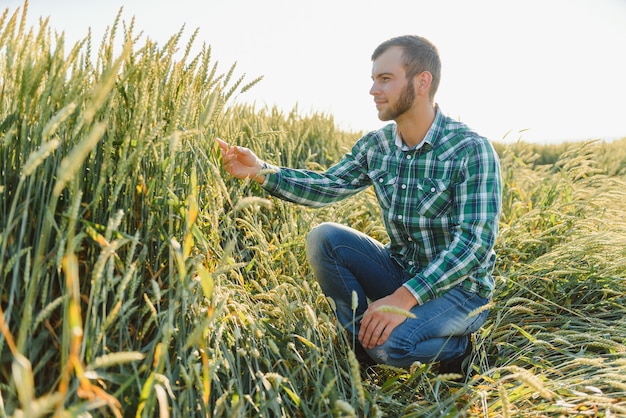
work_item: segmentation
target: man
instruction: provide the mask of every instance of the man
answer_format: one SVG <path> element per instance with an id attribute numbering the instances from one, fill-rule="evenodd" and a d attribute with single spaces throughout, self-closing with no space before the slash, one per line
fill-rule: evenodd
<path id="1" fill-rule="evenodd" d="M 237 178 L 253 178 L 271 195 L 304 205 L 320 206 L 335 202 L 373 186 L 381 208 L 382 217 L 390 242 L 385 245 L 349 227 L 333 223 L 324 223 L 314 228 L 307 238 L 307 257 L 324 293 L 335 301 L 338 321 L 361 343 L 354 348 L 360 360 L 406 367 L 415 362 L 441 362 L 439 372 L 461 373 L 461 362 L 472 353 L 471 335 L 485 322 L 494 285 L 491 274 L 495 261 L 494 247 L 501 208 L 501 175 L 498 157 L 490 143 L 463 124 L 444 116 L 434 100 L 441 74 L 441 62 L 436 47 L 426 39 L 416 36 L 400 36 L 382 43 L 372 54 L 372 95 L 381 120 L 394 122 L 359 139 L 348 154 L 324 172 L 270 166 L 245 147 L 230 146 L 219 138 L 225 170 Z M 352 308 L 353 291 L 359 297 L 355 313 Z"/>

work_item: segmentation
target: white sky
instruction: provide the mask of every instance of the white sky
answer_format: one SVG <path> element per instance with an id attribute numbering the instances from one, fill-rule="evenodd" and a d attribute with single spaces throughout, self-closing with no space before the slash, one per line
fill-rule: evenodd
<path id="1" fill-rule="evenodd" d="M 281 108 L 289 112 L 297 103 L 300 114 L 319 112 L 333 115 L 339 126 L 346 129 L 367 131 L 382 126 L 370 95 L 371 53 L 380 42 L 400 34 L 418 34 L 430 39 L 438 46 L 443 62 L 442 82 L 436 100 L 445 113 L 466 123 L 481 134 L 499 142 L 510 130 L 507 140 L 523 140 L 542 143 L 590 139 L 610 139 L 626 137 L 626 0 L 318 0 L 312 1 L 262 0 L 30 0 L 28 13 L 31 26 L 38 26 L 38 18 L 50 16 L 50 27 L 64 33 L 71 43 L 84 38 L 90 26 L 97 46 L 106 27 L 111 26 L 120 7 L 124 7 L 122 17 L 127 23 L 135 16 L 135 26 L 161 45 L 186 25 L 180 49 L 184 48 L 194 30 L 198 28 L 197 49 L 204 43 L 211 46 L 214 60 L 218 60 L 223 73 L 237 61 L 236 75 L 245 74 L 248 81 L 262 75 L 263 81 L 236 100 Z M 19 0 L 0 0 L 0 8 L 14 10 L 24 4 Z"/>

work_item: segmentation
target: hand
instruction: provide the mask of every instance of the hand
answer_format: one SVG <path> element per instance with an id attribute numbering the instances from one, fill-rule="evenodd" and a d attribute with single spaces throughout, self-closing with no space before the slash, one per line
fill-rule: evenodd
<path id="1" fill-rule="evenodd" d="M 371 303 L 362 318 L 358 337 L 363 347 L 371 349 L 384 343 L 395 328 L 407 319 L 406 315 L 378 310 L 383 306 L 390 306 L 399 308 L 406 311 L 410 310 L 417 303 L 412 294 L 405 287 L 400 287 L 396 292 Z"/>
<path id="2" fill-rule="evenodd" d="M 225 170 L 234 177 L 242 179 L 245 178 L 251 178 L 259 182 L 264 181 L 264 176 L 257 176 L 263 165 L 263 161 L 258 158 L 250 149 L 238 146 L 231 146 L 220 138 L 215 138 L 221 148 L 223 164 Z"/>

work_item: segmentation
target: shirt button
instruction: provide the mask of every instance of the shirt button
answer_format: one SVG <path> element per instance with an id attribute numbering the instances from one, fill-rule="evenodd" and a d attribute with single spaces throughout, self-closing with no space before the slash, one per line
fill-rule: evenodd
<path id="1" fill-rule="evenodd" d="M 409 237 L 408 240 L 410 242 L 414 241 L 413 240 L 412 237 Z"/>
<path id="2" fill-rule="evenodd" d="M 435 187 L 431 188 L 431 192 L 433 192 L 433 193 L 437 190 L 434 188 Z"/>
<path id="3" fill-rule="evenodd" d="M 406 184 L 402 184 L 401 188 L 404 189 L 408 188 L 407 187 Z"/>
<path id="4" fill-rule="evenodd" d="M 403 218 L 402 214 L 401 216 L 400 214 L 398 217 L 399 220 L 402 220 Z"/>
<path id="5" fill-rule="evenodd" d="M 382 178 L 380 178 L 379 181 L 381 183 L 385 180 Z"/>
<path id="6" fill-rule="evenodd" d="M 413 157 L 411 155 L 407 155 L 407 159 L 411 159 Z"/>
<path id="7" fill-rule="evenodd" d="M 413 264 L 414 266 L 414 260 L 413 262 L 412 260 L 407 263 L 412 266 Z"/>

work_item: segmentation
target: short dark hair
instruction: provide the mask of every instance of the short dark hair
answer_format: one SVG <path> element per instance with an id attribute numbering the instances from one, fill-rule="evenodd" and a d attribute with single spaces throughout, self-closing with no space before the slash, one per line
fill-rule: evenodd
<path id="1" fill-rule="evenodd" d="M 422 37 L 415 35 L 405 35 L 392 38 L 379 45 L 372 54 L 371 60 L 374 61 L 388 49 L 395 46 L 403 48 L 403 57 L 407 79 L 411 79 L 416 75 L 424 71 L 430 72 L 432 76 L 432 80 L 429 95 L 432 101 L 438 88 L 441 76 L 441 60 L 437 48 L 428 40 Z"/>

